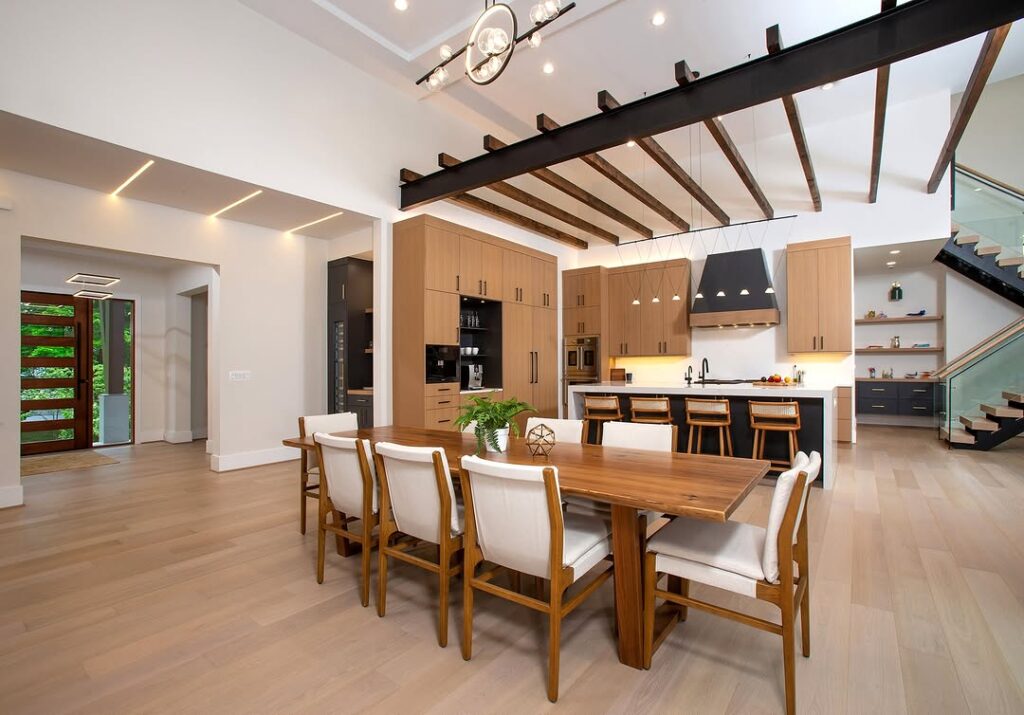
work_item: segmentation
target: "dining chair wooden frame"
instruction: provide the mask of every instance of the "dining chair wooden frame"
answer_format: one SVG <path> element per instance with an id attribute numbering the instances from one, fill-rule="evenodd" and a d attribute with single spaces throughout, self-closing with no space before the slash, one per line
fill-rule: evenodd
<path id="1" fill-rule="evenodd" d="M 543 471 L 551 534 L 549 559 L 551 571 L 549 575 L 549 597 L 546 602 L 494 584 L 492 579 L 506 568 L 497 565 L 478 575 L 475 570 L 483 563 L 482 553 L 477 541 L 471 479 L 466 469 L 460 471 L 465 503 L 465 570 L 463 578 L 463 616 L 462 657 L 468 661 L 472 655 L 474 589 L 519 604 L 548 615 L 549 621 L 548 672 L 547 694 L 550 702 L 558 700 L 561 621 L 612 576 L 614 565 L 602 572 L 567 601 L 563 600 L 565 593 L 574 583 L 575 574 L 571 566 L 563 566 L 564 523 L 554 469 L 546 467 Z"/>
<path id="2" fill-rule="evenodd" d="M 449 618 L 449 599 L 451 579 L 460 574 L 463 567 L 461 563 L 452 564 L 452 559 L 461 556 L 463 549 L 463 534 L 451 534 L 451 515 L 454 505 L 448 488 L 444 452 L 440 449 L 433 454 L 432 462 L 440 503 L 438 543 L 434 544 L 406 535 L 399 531 L 393 516 L 386 469 L 383 457 L 374 449 L 374 458 L 381 489 L 381 520 L 378 553 L 378 617 L 384 617 L 386 613 L 386 598 L 389 557 L 408 563 L 437 575 L 439 587 L 438 645 L 445 648 L 448 642 Z M 439 558 L 436 562 L 414 555 L 413 551 L 425 547 L 434 547 Z M 391 543 L 393 537 L 399 537 L 395 544 Z"/>
<path id="3" fill-rule="evenodd" d="M 305 535 L 306 531 L 307 509 L 307 499 L 319 500 L 319 479 L 313 484 L 308 483 L 310 475 L 307 450 L 301 450 L 300 461 L 300 533 Z M 305 425 L 305 418 L 301 415 L 298 419 L 299 434 L 302 438 L 306 436 Z M 344 550 L 343 556 L 348 556 L 348 543 L 344 541 L 344 546 L 338 548 Z"/>
<path id="4" fill-rule="evenodd" d="M 797 476 L 777 538 L 779 565 L 779 583 L 757 581 L 755 598 L 772 604 L 780 609 L 781 620 L 777 623 L 690 597 L 688 580 L 669 575 L 668 590 L 658 589 L 657 584 L 659 574 L 656 568 L 657 553 L 646 552 L 644 564 L 644 628 L 643 651 L 644 668 L 650 669 L 653 654 L 670 630 L 666 628 L 658 636 L 654 635 L 656 599 L 662 599 L 679 607 L 679 620 L 686 621 L 687 609 L 691 607 L 781 636 L 783 641 L 784 672 L 786 707 L 788 715 L 795 715 L 795 620 L 798 611 L 801 619 L 802 655 L 810 657 L 810 638 L 808 528 L 809 497 L 805 502 L 797 529 L 795 544 L 793 538 L 795 522 L 798 517 L 808 475 L 806 471 L 801 471 Z M 799 571 L 794 573 L 794 561 Z"/>
<path id="5" fill-rule="evenodd" d="M 630 421 L 634 423 L 651 424 L 673 424 L 670 399 L 664 396 L 651 397 L 641 396 L 630 396 Z"/>
<path id="6" fill-rule="evenodd" d="M 696 453 L 702 453 L 703 431 L 705 427 L 718 430 L 719 456 L 733 456 L 733 448 L 730 429 L 731 425 L 731 408 L 729 400 L 721 399 L 685 398 L 684 406 L 688 428 L 687 453 L 693 453 L 693 441 L 695 427 L 697 439 Z M 725 408 L 715 410 L 709 409 L 712 405 Z"/>
<path id="7" fill-rule="evenodd" d="M 379 513 L 373 511 L 373 493 L 375 486 L 369 463 L 361 446 L 357 445 L 357 452 L 363 486 L 362 513 L 359 517 L 349 516 L 336 510 L 331 499 L 324 462 L 322 445 L 316 442 L 316 452 L 319 465 L 317 564 L 317 583 L 322 584 L 324 580 L 326 532 L 334 533 L 338 542 L 338 552 L 347 557 L 351 548 L 349 542 L 353 541 L 361 545 L 360 594 L 361 605 L 366 608 L 369 604 L 370 570 L 372 549 L 377 540 L 373 533 L 374 528 L 379 525 Z M 360 521 L 361 530 L 357 531 L 349 530 L 348 525 L 356 520 Z M 333 524 L 328 520 L 333 514 Z"/>
<path id="8" fill-rule="evenodd" d="M 584 394 L 583 435 L 583 443 L 589 444 L 590 423 L 594 421 L 597 425 L 596 436 L 596 444 L 601 444 L 603 424 L 610 421 L 621 421 L 624 417 L 618 396 L 612 395 L 598 395 Z M 610 406 L 603 407 L 596 405 L 603 400 Z M 614 401 L 614 406 L 611 406 L 611 401 Z M 593 403 L 588 406 L 588 402 Z"/>
<path id="9" fill-rule="evenodd" d="M 790 468 L 799 449 L 798 433 L 801 427 L 800 405 L 795 401 L 785 401 L 775 402 L 750 400 L 748 404 L 749 421 L 753 436 L 752 459 L 763 459 L 767 434 L 771 432 L 787 433 L 787 444 L 790 460 L 768 459 L 771 464 L 770 471 L 781 472 Z M 793 413 L 789 415 L 775 414 L 757 414 L 758 408 L 792 408 Z"/>

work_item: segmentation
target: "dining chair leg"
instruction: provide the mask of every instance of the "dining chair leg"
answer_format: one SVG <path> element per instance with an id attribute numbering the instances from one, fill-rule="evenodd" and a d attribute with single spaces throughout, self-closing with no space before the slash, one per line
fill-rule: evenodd
<path id="1" fill-rule="evenodd" d="M 338 553 L 344 557 L 347 558 L 353 554 L 355 550 L 350 540 L 342 535 L 336 533 L 336 539 L 338 547 Z M 334 511 L 335 523 L 339 525 L 344 525 L 347 521 L 347 515 L 341 512 Z"/>
<path id="2" fill-rule="evenodd" d="M 693 425 L 690 425 L 688 431 L 687 449 L 687 453 L 692 453 L 693 449 L 692 450 L 693 444 L 693 435 L 694 429 Z"/>
<path id="3" fill-rule="evenodd" d="M 364 519 L 362 526 L 362 535 L 363 537 L 361 559 L 361 574 L 360 593 L 361 603 L 363 607 L 367 607 L 369 603 L 370 577 L 370 571 L 372 550 L 371 546 L 372 530 L 373 526 L 370 520 Z"/>
<path id="4" fill-rule="evenodd" d="M 644 604 L 643 651 L 643 665 L 644 669 L 650 669 L 652 659 L 656 605 L 655 592 L 657 583 L 656 560 L 656 554 L 646 553 L 644 559 L 644 575 L 643 582 Z"/>
<path id="5" fill-rule="evenodd" d="M 553 703 L 558 701 L 560 646 L 560 631 L 562 615 L 562 602 L 563 588 L 554 577 L 551 584 L 551 595 L 549 603 L 549 648 L 548 699 Z"/>
<path id="6" fill-rule="evenodd" d="M 386 598 L 388 567 L 388 558 L 385 552 L 385 547 L 389 538 L 382 533 L 378 545 L 378 600 L 377 609 L 379 617 L 384 617 L 386 610 Z"/>
<path id="7" fill-rule="evenodd" d="M 809 601 L 809 594 L 810 586 L 809 581 L 804 591 L 800 605 L 802 648 L 802 653 L 804 657 L 810 657 L 810 624 Z"/>
<path id="8" fill-rule="evenodd" d="M 784 666 L 785 691 L 787 715 L 795 715 L 796 711 L 795 700 L 796 685 L 795 680 L 795 663 L 794 620 L 792 590 L 783 588 L 781 608 L 782 612 L 782 631 Z"/>
<path id="9" fill-rule="evenodd" d="M 450 554 L 447 545 L 441 545 L 439 557 L 439 588 L 440 592 L 439 605 L 438 643 L 440 647 L 446 647 L 448 639 L 449 594 L 450 578 L 449 574 Z"/>
<path id="10" fill-rule="evenodd" d="M 318 513 L 317 536 L 317 583 L 322 584 L 324 579 L 325 559 L 325 542 L 326 536 L 325 523 L 326 515 L 321 508 Z"/>
<path id="11" fill-rule="evenodd" d="M 300 477 L 300 533 L 304 536 L 306 532 L 307 510 L 307 502 L 308 498 L 307 494 L 308 480 L 307 474 L 303 473 Z"/>
<path id="12" fill-rule="evenodd" d="M 461 648 L 463 659 L 467 661 L 471 660 L 472 654 L 473 622 L 473 602 L 474 594 L 471 582 L 475 568 L 472 564 L 466 564 L 463 573 L 463 622 Z"/>

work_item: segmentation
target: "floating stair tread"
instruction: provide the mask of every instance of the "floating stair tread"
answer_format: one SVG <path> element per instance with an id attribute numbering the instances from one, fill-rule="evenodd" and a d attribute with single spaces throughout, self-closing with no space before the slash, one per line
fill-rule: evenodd
<path id="1" fill-rule="evenodd" d="M 996 263 L 1000 267 L 1020 266 L 1024 265 L 1024 256 L 1012 255 L 1003 256 L 997 257 Z"/>
<path id="2" fill-rule="evenodd" d="M 951 225 L 951 236 L 955 237 L 961 230 L 960 225 L 954 222 Z"/>
<path id="3" fill-rule="evenodd" d="M 975 234 L 973 235 L 957 235 L 953 241 L 958 245 L 964 245 L 975 244 L 980 241 L 980 236 Z"/>
<path id="4" fill-rule="evenodd" d="M 974 445 L 976 441 L 975 437 L 959 426 L 954 426 L 951 432 L 944 427 L 940 428 L 940 433 L 941 437 L 951 443 Z"/>
<path id="5" fill-rule="evenodd" d="M 1003 418 L 1020 418 L 1024 417 L 1024 410 L 1010 406 L 987 404 L 981 404 L 980 406 L 983 413 L 991 416 Z"/>
<path id="6" fill-rule="evenodd" d="M 1002 251 L 1002 247 L 997 244 L 980 244 L 975 247 L 974 251 L 976 255 L 981 256 L 995 255 L 1000 253 Z"/>
<path id="7" fill-rule="evenodd" d="M 984 415 L 961 415 L 958 420 L 968 428 L 977 431 L 998 431 L 999 425 L 995 422 L 986 418 Z"/>
<path id="8" fill-rule="evenodd" d="M 1006 391 L 1002 391 L 1002 397 L 1007 400 L 1011 402 L 1024 403 L 1024 392 Z"/>

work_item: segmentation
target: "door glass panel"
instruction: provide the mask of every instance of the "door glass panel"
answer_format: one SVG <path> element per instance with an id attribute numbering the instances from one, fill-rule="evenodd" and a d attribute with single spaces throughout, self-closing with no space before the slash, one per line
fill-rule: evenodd
<path id="1" fill-rule="evenodd" d="M 45 304 L 26 302 L 21 302 L 21 312 L 24 314 L 61 316 L 70 317 L 74 317 L 74 305 Z"/>
<path id="2" fill-rule="evenodd" d="M 23 367 L 20 372 L 21 378 L 50 379 L 66 379 L 74 377 L 74 368 L 70 367 Z"/>
<path id="3" fill-rule="evenodd" d="M 53 420 L 70 419 L 74 419 L 74 408 L 61 408 L 57 409 L 33 409 L 20 412 L 22 422 L 44 421 Z"/>
<path id="4" fill-rule="evenodd" d="M 74 358 L 74 346 L 26 345 L 21 345 L 21 357 L 42 357 L 65 358 Z"/>
<path id="5" fill-rule="evenodd" d="M 134 302 L 125 300 L 111 299 L 104 301 L 94 301 L 92 305 L 92 365 L 92 442 L 97 445 L 121 444 L 131 442 L 133 433 L 132 406 L 133 372 L 132 368 L 133 344 L 133 318 Z"/>
<path id="6" fill-rule="evenodd" d="M 61 429 L 57 430 L 34 432 L 23 432 L 21 435 L 21 443 L 23 444 L 55 441 L 62 440 L 70 440 L 74 438 L 74 429 Z"/>
<path id="7" fill-rule="evenodd" d="M 21 334 L 25 335 L 51 337 L 73 337 L 74 333 L 74 326 L 66 325 L 43 325 L 21 324 Z"/>
<path id="8" fill-rule="evenodd" d="M 21 389 L 21 400 L 65 399 L 73 399 L 75 396 L 75 388 L 67 387 L 69 388 L 45 388 Z"/>

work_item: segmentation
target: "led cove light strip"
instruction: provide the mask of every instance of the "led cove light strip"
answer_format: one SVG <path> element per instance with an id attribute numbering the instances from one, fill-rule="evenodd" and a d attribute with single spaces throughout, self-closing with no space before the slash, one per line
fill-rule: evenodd
<path id="1" fill-rule="evenodd" d="M 339 211 L 314 221 L 302 225 L 288 230 L 286 233 L 293 233 L 309 227 L 326 221 L 341 215 L 345 212 L 343 211 Z"/>
<path id="2" fill-rule="evenodd" d="M 112 196 L 116 196 L 136 179 L 144 172 L 154 164 L 154 160 L 150 159 L 115 190 L 112 192 Z"/>
<path id="3" fill-rule="evenodd" d="M 210 218 L 216 218 L 227 211 L 261 194 L 263 189 L 260 189 L 234 202 L 212 214 Z"/>

